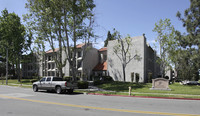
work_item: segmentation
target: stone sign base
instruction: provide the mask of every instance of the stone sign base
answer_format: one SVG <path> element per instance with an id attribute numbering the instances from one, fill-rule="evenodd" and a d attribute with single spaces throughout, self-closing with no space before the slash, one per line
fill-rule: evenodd
<path id="1" fill-rule="evenodd" d="M 152 90 L 166 90 L 170 91 L 171 90 L 168 86 L 169 84 L 169 80 L 162 78 L 155 78 L 157 79 L 152 79 L 152 88 L 149 89 Z"/>

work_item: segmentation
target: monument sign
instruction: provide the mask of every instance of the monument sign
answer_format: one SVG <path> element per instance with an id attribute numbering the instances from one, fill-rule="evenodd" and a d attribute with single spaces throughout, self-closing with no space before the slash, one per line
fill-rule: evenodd
<path id="1" fill-rule="evenodd" d="M 157 79 L 152 79 L 152 88 L 149 89 L 153 90 L 171 90 L 169 87 L 169 80 L 168 79 L 160 78 L 155 78 Z"/>

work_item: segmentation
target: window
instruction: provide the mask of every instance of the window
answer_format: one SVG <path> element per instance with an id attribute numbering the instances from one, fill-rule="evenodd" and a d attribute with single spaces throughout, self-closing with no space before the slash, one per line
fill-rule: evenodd
<path id="1" fill-rule="evenodd" d="M 51 66 L 49 62 L 48 67 L 48 69 L 51 69 Z"/>
<path id="2" fill-rule="evenodd" d="M 48 71 L 48 76 L 50 76 L 50 71 Z"/>
<path id="3" fill-rule="evenodd" d="M 58 77 L 53 77 L 53 81 L 63 81 L 63 79 Z"/>
<path id="4" fill-rule="evenodd" d="M 132 72 L 131 75 L 131 82 L 135 81 L 134 80 L 134 72 Z"/>
<path id="5" fill-rule="evenodd" d="M 46 81 L 51 81 L 51 77 L 48 77 Z"/>
<path id="6" fill-rule="evenodd" d="M 53 70 L 52 72 L 52 76 L 55 76 L 55 72 Z"/>
<path id="7" fill-rule="evenodd" d="M 82 64 L 81 60 L 80 62 L 79 60 L 77 68 L 80 68 Z"/>
<path id="8" fill-rule="evenodd" d="M 48 56 L 48 61 L 52 60 L 51 56 Z"/>
<path id="9" fill-rule="evenodd" d="M 107 59 L 107 55 L 104 55 L 103 60 L 106 61 Z"/>
<path id="10" fill-rule="evenodd" d="M 54 69 L 55 68 L 55 64 L 53 62 L 52 65 L 51 69 Z"/>
<path id="11" fill-rule="evenodd" d="M 78 58 L 81 57 L 81 51 L 78 51 Z"/>
<path id="12" fill-rule="evenodd" d="M 44 82 L 46 78 L 45 77 L 40 80 L 42 82 Z"/>

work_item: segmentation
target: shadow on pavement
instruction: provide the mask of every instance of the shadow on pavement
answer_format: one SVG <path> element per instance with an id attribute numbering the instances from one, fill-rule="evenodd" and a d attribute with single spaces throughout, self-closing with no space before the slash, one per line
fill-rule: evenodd
<path id="1" fill-rule="evenodd" d="M 79 92 L 67 93 L 69 92 L 64 92 L 60 94 L 57 95 L 80 95 L 84 93 Z M 58 94 L 54 91 L 49 91 L 41 90 L 37 92 L 43 93 L 50 94 Z"/>

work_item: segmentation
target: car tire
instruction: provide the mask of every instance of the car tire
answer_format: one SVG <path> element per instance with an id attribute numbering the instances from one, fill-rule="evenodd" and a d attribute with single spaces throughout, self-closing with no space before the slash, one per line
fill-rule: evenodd
<path id="1" fill-rule="evenodd" d="M 62 92 L 62 90 L 60 86 L 57 86 L 56 88 L 56 92 L 57 94 L 61 94 Z"/>
<path id="2" fill-rule="evenodd" d="M 73 93 L 73 89 L 67 89 L 67 91 L 70 95 L 71 94 Z"/>
<path id="3" fill-rule="evenodd" d="M 38 91 L 38 86 L 37 85 L 33 85 L 33 91 L 36 92 Z"/>

